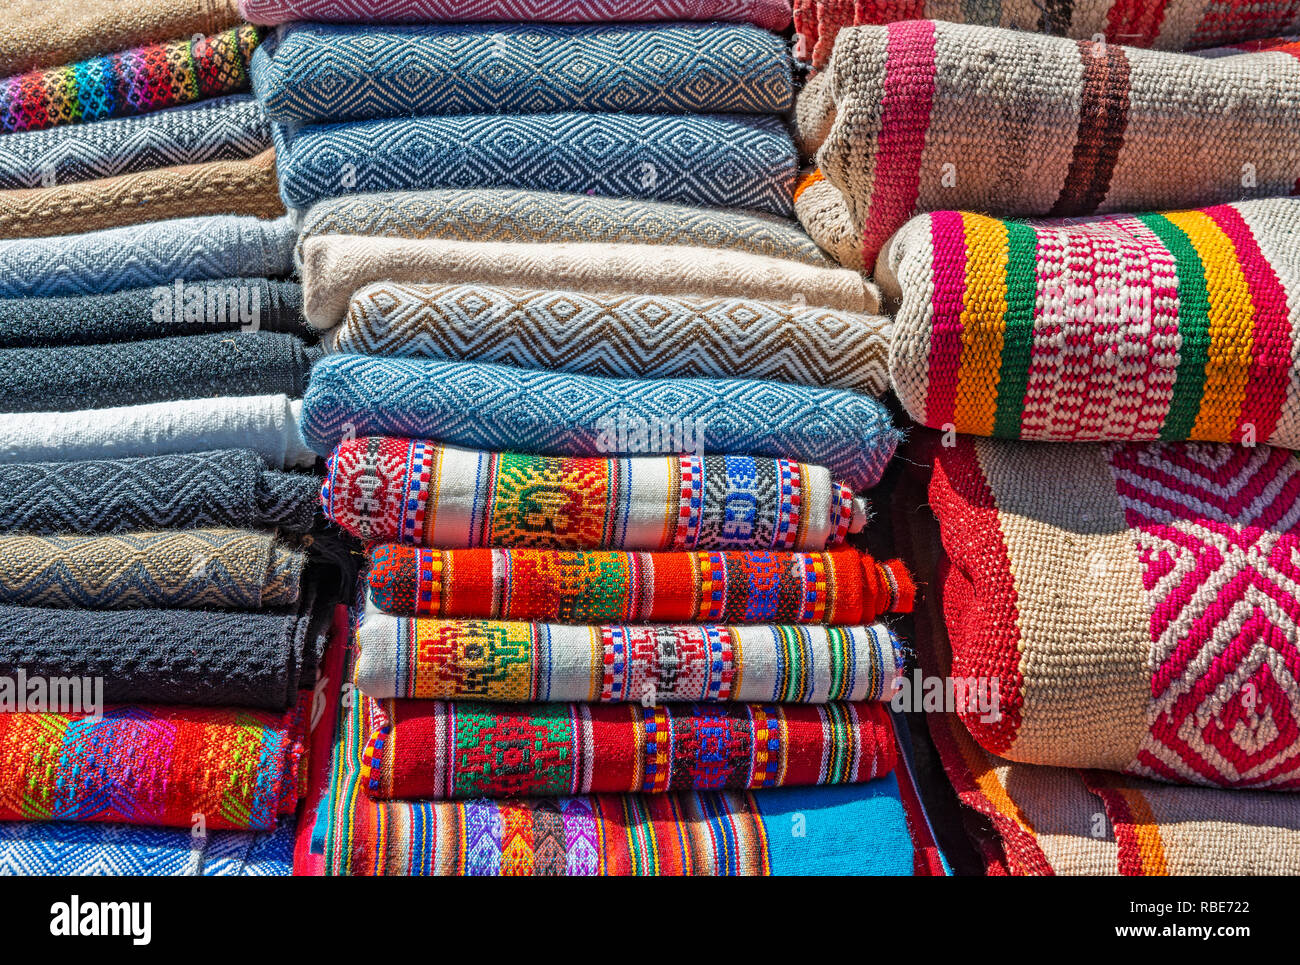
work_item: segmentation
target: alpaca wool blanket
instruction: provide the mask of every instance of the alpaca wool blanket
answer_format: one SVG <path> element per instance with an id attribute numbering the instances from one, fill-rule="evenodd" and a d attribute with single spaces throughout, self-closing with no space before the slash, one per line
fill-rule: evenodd
<path id="1" fill-rule="evenodd" d="M 19 238 L 58 234 L 79 233 L 190 216 L 215 215 L 243 215 L 271 219 L 286 213 L 278 193 L 274 151 L 269 149 L 252 159 L 223 160 L 123 174 L 101 179 L 62 185 L 0 192 L 0 238 Z"/>
<path id="2" fill-rule="evenodd" d="M 558 701 L 604 702 L 762 701 L 816 703 L 889 699 L 906 662 L 902 646 L 885 625 L 840 627 L 776 625 L 730 626 L 713 624 L 647 625 L 580 625 L 398 617 L 371 610 L 358 627 L 357 686 L 371 697 L 515 702 Z"/>
<path id="3" fill-rule="evenodd" d="M 659 550 L 738 549 L 820 550 L 840 543 L 866 524 L 866 505 L 846 486 L 833 482 L 826 468 L 779 459 L 742 456 L 594 457 L 552 457 L 467 450 L 411 438 L 363 437 L 343 441 L 328 459 L 321 499 L 326 517 L 363 540 L 458 548 L 504 545 L 541 548 Z"/>
<path id="4" fill-rule="evenodd" d="M 646 793 L 859 783 L 891 773 L 897 754 L 890 717 L 883 704 L 871 702 L 812 705 L 755 704 L 544 704 L 521 705 L 394 700 L 384 706 L 389 720 L 373 734 L 363 754 L 362 783 L 371 796 L 380 799 L 451 799 L 633 792 Z"/>
<path id="5" fill-rule="evenodd" d="M 998 216 L 1071 216 L 1204 205 L 1291 194 L 1300 175 L 1300 115 L 1285 106 L 1300 97 L 1300 63 L 1293 44 L 1250 52 L 1223 49 L 1210 56 L 1158 52 L 981 27 L 915 20 L 886 27 L 864 26 L 842 31 L 827 72 L 830 82 L 811 86 L 800 98 L 801 137 L 830 183 L 842 193 L 860 235 L 865 263 L 872 264 L 882 244 L 915 213 L 956 208 Z"/>
<path id="6" fill-rule="evenodd" d="M 306 555 L 277 541 L 272 533 L 233 529 L 196 529 L 179 531 L 144 531 L 98 535 L 36 535 L 0 532 L 0 602 L 30 606 L 105 609 L 166 608 L 257 609 L 290 605 L 297 602 Z"/>
<path id="7" fill-rule="evenodd" d="M 311 335 L 303 320 L 301 287 L 294 282 L 257 278 L 230 278 L 188 283 L 183 281 L 104 294 L 0 299 L 0 348 L 98 344 L 245 329 Z"/>
<path id="8" fill-rule="evenodd" d="M 957 711 L 972 736 L 990 753 L 1024 763 L 1103 769 L 1172 783 L 1280 790 L 1300 789 L 1300 601 L 1295 563 L 1300 547 L 1300 457 L 1283 449 L 1205 444 L 1051 445 L 984 440 L 962 435 L 955 446 L 931 444 L 916 456 L 935 463 L 928 497 L 939 522 L 948 563 L 941 582 L 955 677 L 996 681 L 1000 711 L 995 720 L 964 706 Z"/>
<path id="9" fill-rule="evenodd" d="M 248 62 L 259 41 L 258 29 L 244 24 L 212 35 L 156 43 L 69 65 L 32 72 L 0 80 L 0 129 L 7 132 L 28 131 L 145 113 L 247 90 L 249 86 Z"/>
<path id="10" fill-rule="evenodd" d="M 155 113 L 51 129 L 12 133 L 0 139 L 0 189 L 45 188 L 168 167 L 249 158 L 271 148 L 270 129 L 261 106 L 250 95 L 235 95 Z"/>
<path id="11" fill-rule="evenodd" d="M 783 113 L 793 106 L 793 76 L 783 38 L 748 24 L 653 24 L 549 25 L 522 23 L 399 26 L 300 24 L 271 35 L 255 54 L 251 66 L 253 87 L 271 120 L 289 125 L 415 115 L 583 112 L 613 112 L 639 114 Z"/>
<path id="12" fill-rule="evenodd" d="M 1300 263 L 1293 240 L 1300 227 L 1300 199 L 1274 199 L 1169 213 L 1107 216 L 1076 222 L 1008 222 L 970 213 L 942 212 L 915 218 L 890 241 L 876 268 L 883 291 L 900 300 L 890 355 L 891 372 L 899 398 L 912 416 L 928 426 L 979 435 L 1042 440 L 1193 440 L 1300 447 Z"/>
<path id="13" fill-rule="evenodd" d="M 48 238 L 0 240 L 0 297 L 8 299 L 102 294 L 155 286 L 173 286 L 177 280 L 189 281 L 286 276 L 293 271 L 292 254 L 296 233 L 287 216 L 268 222 L 254 217 L 208 216 L 145 224 L 75 235 Z"/>
<path id="14" fill-rule="evenodd" d="M 853 223 L 842 193 L 826 180 L 820 169 L 813 169 L 800 175 L 794 194 L 794 208 L 796 216 L 808 235 L 824 251 L 845 267 L 860 271 L 870 270 L 864 259 L 859 234 Z"/>
<path id="15" fill-rule="evenodd" d="M 301 402 L 279 394 L 174 401 L 70 412 L 10 414 L 0 424 L 0 463 L 59 462 L 112 459 L 239 448 L 252 450 L 272 469 L 311 468 L 317 457 L 303 442 L 298 426 Z"/>
<path id="16" fill-rule="evenodd" d="M 879 561 L 852 546 L 811 553 L 783 551 L 647 552 L 498 548 L 440 550 L 383 542 L 368 549 L 368 602 L 384 612 L 402 615 L 594 624 L 629 622 L 799 623 L 860 624 L 890 612 L 910 612 L 917 591 L 902 560 Z"/>
<path id="17" fill-rule="evenodd" d="M 789 217 L 796 166 L 795 148 L 783 120 L 778 116 L 731 114 L 607 114 L 561 112 L 525 115 L 479 114 L 386 119 L 305 127 L 291 131 L 277 124 L 273 128 L 282 197 L 290 209 L 306 208 L 320 200 L 347 193 L 444 188 L 500 187 L 630 197 L 687 204 L 759 210 Z"/>
<path id="18" fill-rule="evenodd" d="M 191 828 L 199 814 L 208 829 L 269 830 L 284 816 L 292 815 L 298 800 L 298 778 L 303 752 L 305 705 L 282 715 L 250 710 L 128 704 L 106 706 L 101 720 L 89 715 L 54 713 L 0 713 L 0 759 L 7 761 L 0 773 L 0 815 L 4 820 L 93 821 Z"/>
<path id="19" fill-rule="evenodd" d="M 315 366 L 303 404 L 302 435 L 317 452 L 325 455 L 347 435 L 398 435 L 436 439 L 455 446 L 516 450 L 559 456 L 685 452 L 730 453 L 787 458 L 822 465 L 856 492 L 877 484 L 901 437 L 880 401 L 846 391 L 736 379 L 619 380 L 474 363 L 332 355 Z"/>
<path id="20" fill-rule="evenodd" d="M 278 528 L 288 532 L 307 532 L 315 521 L 319 497 L 318 479 L 310 474 L 271 471 L 257 454 L 249 450 L 221 451 L 93 461 L 0 464 L 0 529 L 46 534 L 65 533 L 104 533 L 146 529 L 186 529 L 211 527 Z"/>
<path id="21" fill-rule="evenodd" d="M 748 378 L 845 389 L 876 397 L 888 390 L 888 358 L 893 329 L 886 317 L 753 299 L 578 292 L 514 288 L 481 284 L 435 285 L 376 283 L 355 292 L 343 323 L 323 338 L 329 351 L 377 356 L 429 358 L 483 362 L 588 375 L 636 378 Z"/>
<path id="22" fill-rule="evenodd" d="M 374 282 L 452 285 L 466 283 L 587 293 L 616 292 L 644 295 L 676 295 L 751 299 L 874 314 L 879 311 L 878 291 L 857 271 L 809 264 L 740 251 L 689 245 L 591 242 L 521 243 L 427 239 L 418 240 L 333 235 L 310 238 L 302 246 L 303 311 L 310 326 L 328 330 L 344 318 L 354 292 Z"/>
<path id="23" fill-rule="evenodd" d="M 106 345 L 0 349 L 0 412 L 67 411 L 96 406 L 126 406 L 169 400 L 259 394 L 303 395 L 313 360 L 321 355 L 319 348 L 305 345 L 298 337 L 284 333 L 242 331 L 225 334 L 206 334 Z"/>

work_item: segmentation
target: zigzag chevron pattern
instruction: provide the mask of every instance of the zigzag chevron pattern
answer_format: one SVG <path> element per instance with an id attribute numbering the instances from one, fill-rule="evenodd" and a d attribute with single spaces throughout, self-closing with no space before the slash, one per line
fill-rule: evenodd
<path id="1" fill-rule="evenodd" d="M 790 216 L 796 165 L 795 147 L 781 118 L 772 116 L 720 115 L 644 115 L 559 113 L 540 115 L 470 115 L 392 119 L 301 128 L 296 134 L 274 124 L 282 195 L 288 208 L 305 208 L 322 199 L 355 192 L 486 186 L 583 193 L 765 211 Z"/>
<path id="2" fill-rule="evenodd" d="M 13 133 L 0 139 L 0 189 L 38 188 L 97 179 L 158 168 L 251 157 L 271 147 L 270 130 L 264 112 L 256 100 L 248 96 L 235 96 L 152 114 L 48 130 Z"/>
<path id="3" fill-rule="evenodd" d="M 756 300 L 567 292 L 470 284 L 438 286 L 377 283 L 355 293 L 344 323 L 325 337 L 331 351 L 360 354 L 475 361 L 598 376 L 653 378 L 689 377 L 766 379 L 805 385 L 847 389 L 878 397 L 888 388 L 889 322 L 876 316 Z"/>
<path id="4" fill-rule="evenodd" d="M 795 221 L 766 214 L 592 195 L 491 188 L 344 195 L 315 204 L 306 214 L 297 246 L 299 262 L 305 241 L 329 234 L 418 239 L 543 243 L 566 242 L 680 245 L 721 248 L 795 261 L 823 268 L 835 266 Z"/>
<path id="5" fill-rule="evenodd" d="M 471 448 L 559 455 L 602 455 L 612 453 L 609 426 L 638 417 L 660 427 L 680 426 L 689 419 L 702 429 L 705 452 L 784 457 L 824 466 L 856 492 L 875 485 L 900 440 L 886 409 L 876 400 L 847 391 L 734 379 L 617 380 L 473 363 L 335 355 L 316 364 L 303 404 L 303 434 L 309 445 L 325 456 L 343 439 L 371 434 L 425 438 Z"/>
<path id="6" fill-rule="evenodd" d="M 616 112 L 636 114 L 743 113 L 783 113 L 792 107 L 794 78 L 782 38 L 749 25 L 712 24 L 557 26 L 535 24 L 380 26 L 294 25 L 259 48 L 251 65 L 254 88 L 272 121 L 294 124 L 422 115 L 513 113 Z"/>
<path id="7" fill-rule="evenodd" d="M 1134 530 L 1151 617 L 1152 688 L 1149 731 L 1132 770 L 1143 775 L 1183 783 L 1286 789 L 1300 788 L 1300 459 L 1282 449 L 1192 445 L 1115 448 L 1110 460 L 1127 521 Z"/>

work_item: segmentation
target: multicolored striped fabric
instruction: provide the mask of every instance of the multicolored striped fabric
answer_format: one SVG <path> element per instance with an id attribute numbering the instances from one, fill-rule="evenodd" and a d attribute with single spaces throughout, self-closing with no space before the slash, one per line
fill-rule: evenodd
<path id="1" fill-rule="evenodd" d="M 889 243 L 876 274 L 883 288 L 901 299 L 891 351 L 891 375 L 900 400 L 917 422 L 976 435 L 1035 440 L 1195 440 L 1300 447 L 1300 307 L 1300 263 L 1294 239 L 1300 230 L 1300 199 L 1274 199 L 1163 213 L 1107 216 L 1080 222 L 1014 222 L 963 212 L 942 212 L 915 218 Z"/>
<path id="2" fill-rule="evenodd" d="M 713 625 L 576 625 L 403 617 L 370 611 L 358 627 L 357 685 L 372 697 L 522 702 L 537 701 L 635 702 L 654 701 L 764 701 L 812 703 L 890 699 L 907 660 L 903 646 L 884 623 L 867 626 Z"/>
<path id="3" fill-rule="evenodd" d="M 686 790 L 723 790 L 852 783 L 874 779 L 894 770 L 897 751 L 888 711 L 880 703 L 836 703 L 820 705 L 732 704 L 531 704 L 527 705 L 393 701 L 386 705 L 387 722 L 372 736 L 363 756 L 362 779 L 369 794 L 379 799 L 452 799 L 622 792 L 659 793 Z"/>
<path id="4" fill-rule="evenodd" d="M 34 72 L 0 80 L 0 127 L 5 131 L 28 131 L 144 113 L 245 90 L 249 87 L 249 61 L 260 39 L 257 29 L 244 25 L 210 36 L 149 45 L 55 69 Z"/>
<path id="5" fill-rule="evenodd" d="M 854 624 L 871 621 L 888 612 L 910 612 L 916 593 L 911 577 L 901 559 L 879 561 L 849 546 L 822 553 L 739 551 L 656 553 L 587 550 L 511 549 L 431 549 L 386 543 L 370 547 L 368 573 L 369 602 L 378 609 L 399 615 L 588 623 L 633 622 L 809 623 Z"/>
<path id="6" fill-rule="evenodd" d="M 499 546 L 578 549 L 701 550 L 725 549 L 820 550 L 839 544 L 866 524 L 866 505 L 844 485 L 832 482 L 827 469 L 788 460 L 739 456 L 679 456 L 619 458 L 541 456 L 466 450 L 408 438 L 364 437 L 343 442 L 328 459 L 322 493 L 323 510 L 331 520 L 363 540 L 456 548 Z"/>

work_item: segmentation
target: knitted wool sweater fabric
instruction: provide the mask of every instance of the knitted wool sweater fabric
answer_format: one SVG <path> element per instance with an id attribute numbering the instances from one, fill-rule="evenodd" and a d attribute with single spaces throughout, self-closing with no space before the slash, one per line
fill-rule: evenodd
<path id="1" fill-rule="evenodd" d="M 483 186 L 580 193 L 757 210 L 789 216 L 796 165 L 795 148 L 781 117 L 737 114 L 683 115 L 565 113 L 524 115 L 485 114 L 387 119 L 306 127 L 290 132 L 280 125 L 273 126 L 282 195 L 288 208 L 305 208 L 318 201 L 345 193 Z"/>
<path id="2" fill-rule="evenodd" d="M 298 426 L 302 402 L 280 395 L 222 397 L 65 412 L 10 414 L 0 421 L 0 463 L 98 460 L 239 448 L 253 450 L 272 469 L 309 468 L 315 463 L 315 453 L 304 444 Z"/>
<path id="3" fill-rule="evenodd" d="M 1010 222 L 968 213 L 942 212 L 915 218 L 891 240 L 877 264 L 876 277 L 889 295 L 901 299 L 889 361 L 898 396 L 913 417 L 926 425 L 979 435 L 1046 440 L 1197 440 L 1300 447 L 1300 263 L 1294 239 L 1300 228 L 1300 199 L 1276 199 L 1157 214 L 1106 216 L 1081 222 Z"/>
<path id="4" fill-rule="evenodd" d="M 252 217 L 210 216 L 160 222 L 52 238 L 0 240 L 0 297 L 15 298 L 100 294 L 151 286 L 173 285 L 178 278 L 186 281 L 287 276 L 292 270 L 292 252 L 296 232 L 287 217 L 266 221 Z"/>
<path id="5" fill-rule="evenodd" d="M 356 292 L 343 323 L 325 336 L 324 345 L 334 352 L 486 362 L 591 375 L 643 378 L 697 377 L 762 379 L 851 390 L 876 397 L 888 388 L 887 358 L 892 334 L 889 320 L 878 316 L 748 299 L 574 292 L 509 288 L 476 284 L 429 286 L 377 283 Z"/>
<path id="6" fill-rule="evenodd" d="M 843 193 L 855 226 L 862 232 L 863 259 L 872 264 L 881 245 L 914 213 L 957 208 L 999 216 L 1068 216 L 1201 205 L 1291 194 L 1300 173 L 1300 113 L 1289 107 L 1300 100 L 1300 64 L 1293 43 L 1249 53 L 1228 49 L 1197 55 L 1157 52 L 980 27 L 918 21 L 881 27 L 865 26 L 843 30 L 828 69 L 832 81 L 804 93 L 818 99 L 827 122 L 812 120 L 819 112 L 800 111 L 801 124 L 830 131 L 816 153 L 825 178 Z"/>
<path id="7" fill-rule="evenodd" d="M 303 404 L 303 438 L 323 456 L 348 435 L 390 435 L 437 439 L 452 445 L 562 455 L 691 451 L 781 457 L 822 465 L 857 492 L 877 484 L 901 437 L 880 402 L 848 391 L 735 379 L 619 380 L 475 363 L 333 355 L 316 365 Z M 685 438 L 687 425 L 698 429 L 693 445 Z"/>
<path id="8" fill-rule="evenodd" d="M 312 361 L 320 355 L 320 348 L 306 345 L 297 337 L 283 333 L 244 331 L 225 334 L 208 334 L 104 345 L 9 349 L 0 350 L 0 412 L 36 412 L 77 410 L 92 406 L 121 406 L 171 400 L 258 394 L 303 395 Z"/>
<path id="9" fill-rule="evenodd" d="M 392 27 L 304 24 L 270 36 L 253 57 L 252 86 L 273 121 L 290 124 L 438 114 L 545 113 L 569 111 L 636 113 L 783 113 L 793 106 L 793 79 L 787 51 L 781 37 L 747 24 L 612 24 L 591 26 L 524 24 L 431 25 Z"/>
<path id="10" fill-rule="evenodd" d="M 79 233 L 190 216 L 217 215 L 245 215 L 272 220 L 286 213 L 279 196 L 274 151 L 269 149 L 252 159 L 214 161 L 125 174 L 102 179 L 48 187 L 0 191 L 0 238 L 25 238 L 53 234 Z"/>
<path id="11" fill-rule="evenodd" d="M 183 529 L 212 527 L 279 528 L 289 532 L 305 532 L 312 527 L 319 504 L 319 482 L 313 475 L 271 471 L 255 453 L 242 450 L 80 462 L 0 464 L 0 529 L 33 533 L 103 533 L 162 528 Z"/>

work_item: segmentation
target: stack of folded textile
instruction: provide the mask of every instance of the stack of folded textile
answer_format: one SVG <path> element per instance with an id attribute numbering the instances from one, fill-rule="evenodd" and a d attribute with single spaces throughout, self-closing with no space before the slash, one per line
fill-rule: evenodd
<path id="1" fill-rule="evenodd" d="M 301 321 L 301 289 L 290 281 L 294 233 L 279 199 L 269 125 L 249 90 L 249 60 L 261 34 L 241 21 L 233 0 L 43 1 L 7 10 L 0 50 L 0 143 L 0 577 L 0 822 L 0 873 L 286 874 L 291 868 L 293 817 L 305 778 L 306 708 L 335 609 L 307 550 L 318 515 L 316 457 L 299 435 L 298 416 L 315 347 Z"/>

